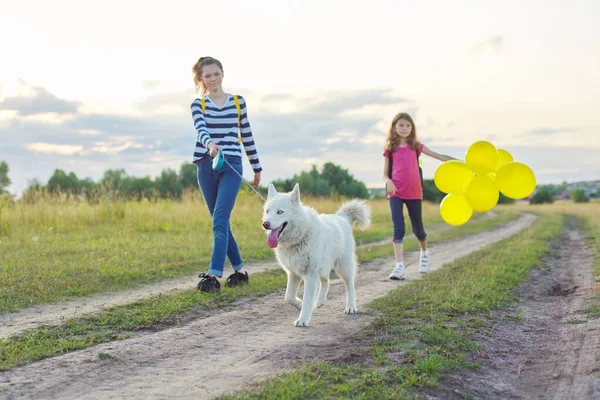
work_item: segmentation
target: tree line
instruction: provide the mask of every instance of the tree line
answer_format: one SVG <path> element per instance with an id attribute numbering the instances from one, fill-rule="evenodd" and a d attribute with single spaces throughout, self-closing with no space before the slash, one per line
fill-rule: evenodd
<path id="1" fill-rule="evenodd" d="M 32 181 L 23 193 L 23 199 L 35 199 L 35 194 L 44 193 L 52 195 L 63 195 L 93 201 L 106 196 L 115 199 L 130 200 L 181 199 L 185 190 L 198 190 L 196 165 L 191 163 L 182 163 L 178 171 L 170 168 L 163 169 L 157 177 L 138 177 L 130 175 L 123 169 L 108 169 L 98 181 L 87 178 L 81 179 L 73 172 L 66 172 L 60 169 L 55 170 L 45 185 L 37 180 Z M 303 194 L 319 197 L 339 196 L 349 198 L 385 198 L 383 182 L 380 189 L 368 189 L 364 183 L 356 179 L 348 170 L 331 162 L 326 162 L 320 170 L 314 164 L 309 171 L 303 171 L 288 179 L 280 179 L 272 182 L 278 191 L 291 191 L 297 182 L 300 186 Z M 439 191 L 431 179 L 425 179 L 423 183 L 423 196 L 425 201 L 440 202 L 446 194 Z M 8 175 L 9 169 L 6 162 L 0 162 L 0 194 L 8 193 L 6 189 L 11 183 Z M 257 190 L 266 196 L 267 188 L 260 186 Z M 251 191 L 247 184 L 242 184 L 241 191 Z M 508 202 L 506 198 L 501 197 L 501 202 Z"/>

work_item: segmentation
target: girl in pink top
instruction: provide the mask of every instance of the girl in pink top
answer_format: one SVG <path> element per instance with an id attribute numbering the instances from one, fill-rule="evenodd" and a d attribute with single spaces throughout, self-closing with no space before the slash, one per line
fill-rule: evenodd
<path id="1" fill-rule="evenodd" d="M 383 178 L 386 186 L 387 198 L 389 199 L 394 231 L 393 243 L 396 265 L 390 276 L 393 280 L 405 280 L 405 270 L 403 258 L 403 240 L 405 232 L 405 225 L 402 205 L 406 205 L 411 222 L 413 232 L 417 238 L 421 246 L 419 272 L 426 273 L 429 269 L 429 253 L 427 247 L 426 234 L 423 226 L 422 215 L 422 200 L 423 196 L 421 171 L 417 160 L 422 153 L 442 161 L 455 160 L 451 156 L 439 154 L 432 151 L 418 141 L 414 123 L 409 114 L 399 113 L 394 117 L 387 135 L 383 154 L 385 158 Z"/>

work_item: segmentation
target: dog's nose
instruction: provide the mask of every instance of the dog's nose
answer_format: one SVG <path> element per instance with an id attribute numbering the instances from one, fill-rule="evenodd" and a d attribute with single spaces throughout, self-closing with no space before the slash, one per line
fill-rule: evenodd
<path id="1" fill-rule="evenodd" d="M 263 226 L 265 229 L 269 229 L 270 227 L 270 223 L 267 221 L 266 220 L 263 224 Z"/>

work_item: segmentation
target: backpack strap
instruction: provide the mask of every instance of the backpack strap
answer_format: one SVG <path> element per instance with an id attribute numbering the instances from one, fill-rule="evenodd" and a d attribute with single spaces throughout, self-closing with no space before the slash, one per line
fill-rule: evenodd
<path id="1" fill-rule="evenodd" d="M 421 185 L 423 186 L 423 174 L 421 164 L 420 155 L 418 147 L 417 148 L 416 150 L 417 164 L 421 181 Z"/>
<path id="2" fill-rule="evenodd" d="M 388 148 L 388 156 L 389 160 L 388 167 L 388 176 L 391 180 L 392 178 L 392 164 L 393 160 L 392 157 L 392 153 Z"/>
<path id="3" fill-rule="evenodd" d="M 238 139 L 238 143 L 242 144 L 241 131 L 241 108 L 239 102 L 238 95 L 233 95 L 233 97 L 236 107 L 238 115 L 238 132 L 239 130 Z"/>
<path id="4" fill-rule="evenodd" d="M 242 144 L 241 131 L 241 109 L 238 97 L 238 95 L 233 95 L 233 98 L 236 106 L 238 117 L 238 132 L 239 130 L 238 139 L 238 143 Z M 203 115 L 205 115 L 206 107 L 206 102 L 204 97 L 203 96 L 200 100 L 201 102 L 201 106 Z"/>
<path id="5" fill-rule="evenodd" d="M 416 159 L 422 186 L 423 186 L 423 174 L 421 165 L 420 154 L 417 147 L 417 149 L 415 149 L 416 155 Z M 392 164 L 393 160 L 391 151 L 388 151 L 388 156 L 389 160 L 388 167 L 388 176 L 391 180 L 392 176 Z"/>

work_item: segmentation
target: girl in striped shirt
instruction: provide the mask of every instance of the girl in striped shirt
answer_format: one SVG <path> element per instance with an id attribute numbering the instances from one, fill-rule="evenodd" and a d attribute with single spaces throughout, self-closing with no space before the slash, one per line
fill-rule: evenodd
<path id="1" fill-rule="evenodd" d="M 210 266 L 207 273 L 201 273 L 198 289 L 205 292 L 219 292 L 220 284 L 217 278 L 222 278 L 224 269 L 225 257 L 229 259 L 235 272 L 227 278 L 226 286 L 231 287 L 249 283 L 248 274 L 243 269 L 244 264 L 237 244 L 230 227 L 230 217 L 242 180 L 242 144 L 254 173 L 254 180 L 250 183 L 254 188 L 259 185 L 262 171 L 247 114 L 246 102 L 242 96 L 225 93 L 222 88 L 223 67 L 220 61 L 211 57 L 201 57 L 194 65 L 192 69 L 194 79 L 197 89 L 202 88 L 202 98 L 196 98 L 191 105 L 191 111 L 197 134 L 197 139 L 193 158 L 198 167 L 198 180 L 200 188 L 212 218 L 213 228 L 213 246 Z M 221 150 L 226 161 L 218 171 L 213 171 L 211 158 L 217 156 L 217 150 Z"/>

